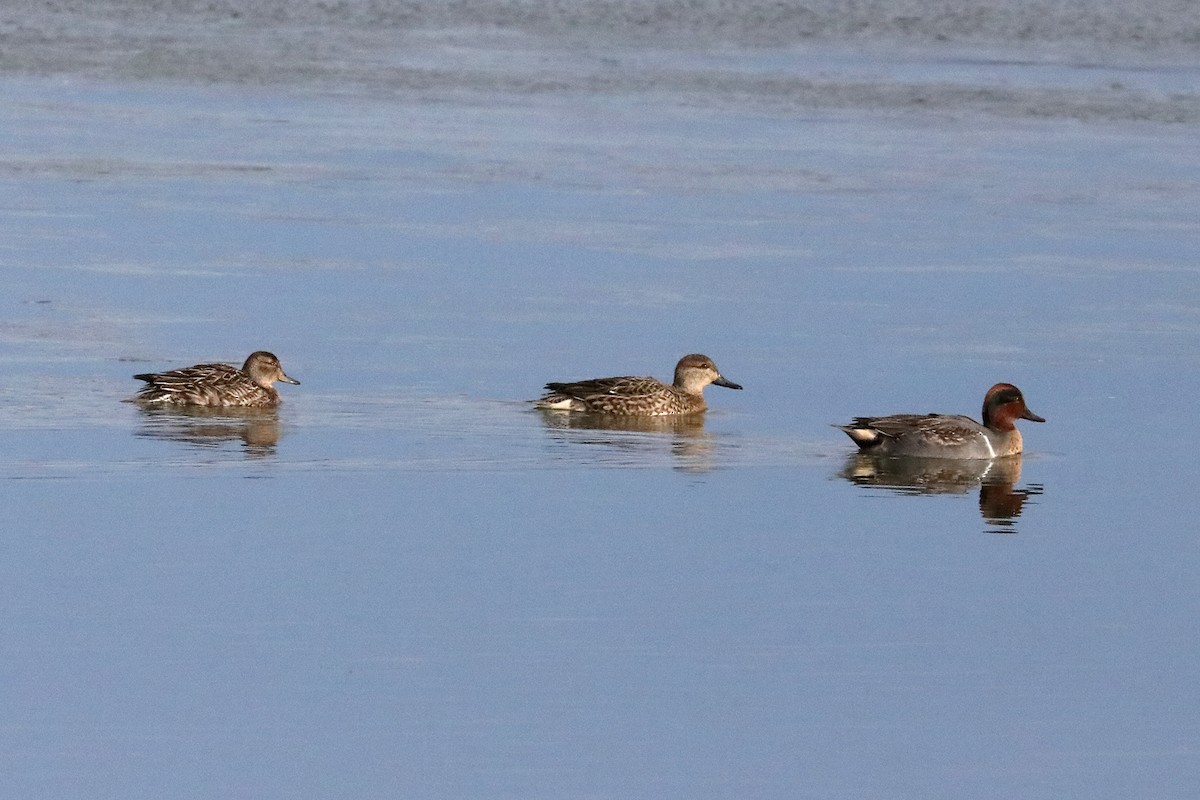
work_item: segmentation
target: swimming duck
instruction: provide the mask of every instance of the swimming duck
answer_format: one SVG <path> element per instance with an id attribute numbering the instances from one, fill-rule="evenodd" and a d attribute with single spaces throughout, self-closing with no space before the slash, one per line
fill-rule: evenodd
<path id="1" fill-rule="evenodd" d="M 594 379 L 568 383 L 546 383 L 547 394 L 535 402 L 535 407 L 546 410 L 560 410 L 609 415 L 640 416 L 680 415 L 702 412 L 707 408 L 703 394 L 704 388 L 710 384 L 741 390 L 741 386 L 724 378 L 710 358 L 699 353 L 683 356 L 676 366 L 673 384 L 666 384 L 654 378 L 626 376 Z"/>
<path id="2" fill-rule="evenodd" d="M 240 369 L 226 363 L 206 363 L 160 373 L 136 374 L 133 378 L 147 382 L 134 399 L 137 403 L 197 406 L 251 407 L 264 408 L 277 406 L 282 400 L 273 385 L 277 381 L 298 385 L 299 381 L 285 374 L 277 357 L 267 351 L 258 351 L 251 354 Z"/>
<path id="3" fill-rule="evenodd" d="M 1022 438 L 1014 423 L 1019 418 L 1041 423 L 1045 420 L 1028 409 L 1019 388 L 1007 383 L 998 383 L 989 389 L 983 401 L 982 425 L 969 417 L 937 414 L 918 415 L 906 414 L 878 417 L 858 417 L 849 425 L 837 427 L 846 432 L 862 451 L 887 455 L 971 459 L 987 459 L 1015 455 L 1022 452 Z"/>

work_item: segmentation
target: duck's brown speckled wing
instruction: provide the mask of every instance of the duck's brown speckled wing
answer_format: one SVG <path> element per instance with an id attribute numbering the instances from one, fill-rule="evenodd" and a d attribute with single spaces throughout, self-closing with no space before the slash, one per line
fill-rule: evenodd
<path id="1" fill-rule="evenodd" d="M 190 404 L 195 405 L 258 405 L 270 401 L 270 393 L 255 384 L 240 370 L 228 364 L 216 363 L 207 363 L 160 373 L 139 374 L 134 377 L 148 384 L 139 391 L 138 399 L 145 402 Z"/>
<path id="2" fill-rule="evenodd" d="M 911 443 L 922 442 L 934 447 L 951 447 L 960 446 L 979 438 L 979 424 L 967 416 L 934 414 L 921 415 L 903 414 L 883 417 L 856 417 L 852 427 L 859 429 L 871 429 L 889 439 L 896 440 L 903 439 Z"/>
<path id="3" fill-rule="evenodd" d="M 632 398 L 648 397 L 661 392 L 664 384 L 652 377 L 622 376 L 608 378 L 594 379 L 568 383 L 547 383 L 546 388 L 549 392 L 575 398 L 587 402 L 590 398 L 609 397 Z"/>
<path id="4" fill-rule="evenodd" d="M 547 383 L 549 394 L 537 404 L 544 409 L 572 410 L 592 413 L 635 416 L 650 416 L 702 412 L 705 406 L 702 397 L 690 395 L 650 377 L 623 376 L 566 383 Z"/>

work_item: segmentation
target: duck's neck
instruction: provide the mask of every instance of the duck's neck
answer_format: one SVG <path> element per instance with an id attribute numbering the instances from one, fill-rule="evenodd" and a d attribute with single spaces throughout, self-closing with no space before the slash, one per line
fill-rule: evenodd
<path id="1" fill-rule="evenodd" d="M 1016 431 L 1015 422 L 1016 417 L 1007 407 L 1003 406 L 992 409 L 985 405 L 982 414 L 984 427 L 996 432 L 1001 433 Z"/>
<path id="2" fill-rule="evenodd" d="M 1023 449 L 1023 439 L 1018 429 L 1013 426 L 1010 430 L 999 433 L 1000 440 L 996 455 L 1002 457 L 1016 455 L 1021 453 Z"/>
<path id="3" fill-rule="evenodd" d="M 677 376 L 674 384 L 675 388 L 684 393 L 698 397 L 702 397 L 704 388 L 709 384 L 702 379 L 698 379 L 693 376 L 682 375 L 684 376 Z"/>

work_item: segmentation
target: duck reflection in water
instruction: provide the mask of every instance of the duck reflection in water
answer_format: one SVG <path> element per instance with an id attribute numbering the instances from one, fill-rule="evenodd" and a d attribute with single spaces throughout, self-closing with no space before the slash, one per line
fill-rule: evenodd
<path id="1" fill-rule="evenodd" d="M 156 406 L 140 408 L 144 425 L 135 435 L 143 438 L 162 439 L 205 449 L 219 449 L 232 442 L 240 442 L 247 458 L 262 458 L 274 455 L 277 443 L 281 437 L 281 428 L 277 410 L 273 408 L 206 407 L 201 406 Z"/>
<path id="2" fill-rule="evenodd" d="M 986 523 L 1010 533 L 1028 498 L 1043 494 L 1043 486 L 1035 484 L 1019 489 L 1015 488 L 1021 477 L 1022 459 L 1020 455 L 988 460 L 890 457 L 864 453 L 857 453 L 849 457 L 840 476 L 855 484 L 866 487 L 878 487 L 909 495 L 966 494 L 978 486 L 980 514 Z"/>
<path id="3" fill-rule="evenodd" d="M 704 414 L 668 416 L 620 416 L 586 413 L 565 413 L 541 410 L 543 425 L 555 440 L 576 445 L 591 445 L 610 448 L 610 455 L 597 457 L 595 451 L 585 456 L 587 461 L 614 464 L 624 460 L 611 456 L 632 455 L 644 456 L 663 451 L 665 444 L 681 470 L 698 472 L 711 470 L 715 446 L 712 438 L 704 431 Z"/>

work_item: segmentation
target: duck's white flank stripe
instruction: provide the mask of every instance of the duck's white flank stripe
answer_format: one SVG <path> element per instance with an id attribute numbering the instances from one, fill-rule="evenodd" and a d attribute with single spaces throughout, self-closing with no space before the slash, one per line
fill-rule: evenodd
<path id="1" fill-rule="evenodd" d="M 996 454 L 993 447 L 990 442 L 989 438 L 986 434 L 980 433 L 981 436 L 989 452 L 989 458 L 995 458 Z"/>

